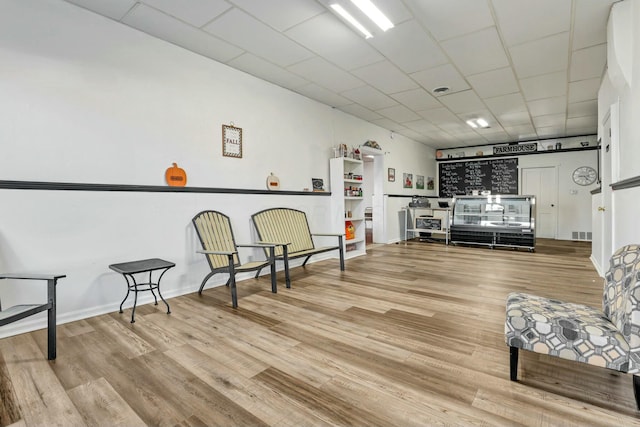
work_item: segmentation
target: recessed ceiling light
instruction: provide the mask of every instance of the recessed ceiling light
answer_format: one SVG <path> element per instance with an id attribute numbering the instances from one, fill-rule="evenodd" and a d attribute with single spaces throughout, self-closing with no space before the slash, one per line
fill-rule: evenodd
<path id="1" fill-rule="evenodd" d="M 359 22 L 339 4 L 330 4 L 331 8 L 335 10 L 338 14 L 352 25 L 357 29 L 364 35 L 366 39 L 373 37 L 371 33 Z"/>
<path id="2" fill-rule="evenodd" d="M 473 120 L 469 120 L 465 122 L 469 125 L 469 126 L 473 128 L 477 128 L 478 126 Z"/>
<path id="3" fill-rule="evenodd" d="M 357 6 L 360 10 L 385 32 L 389 29 L 394 27 L 393 23 L 389 19 L 369 0 L 351 0 L 351 2 Z"/>
<path id="4" fill-rule="evenodd" d="M 440 95 L 449 91 L 450 89 L 449 87 L 445 86 L 441 86 L 433 89 L 433 93 L 437 95 Z"/>

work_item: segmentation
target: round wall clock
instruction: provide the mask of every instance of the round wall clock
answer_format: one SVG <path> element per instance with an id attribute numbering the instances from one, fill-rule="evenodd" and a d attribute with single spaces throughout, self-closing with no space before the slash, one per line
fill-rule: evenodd
<path id="1" fill-rule="evenodd" d="M 575 169 L 572 175 L 573 181 L 577 184 L 583 186 L 591 185 L 595 182 L 597 178 L 597 174 L 596 170 L 591 167 L 587 166 L 582 166 Z"/>

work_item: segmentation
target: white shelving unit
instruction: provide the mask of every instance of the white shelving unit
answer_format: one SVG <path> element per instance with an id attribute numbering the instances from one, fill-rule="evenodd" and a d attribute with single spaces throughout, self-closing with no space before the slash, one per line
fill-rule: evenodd
<path id="1" fill-rule="evenodd" d="M 330 159 L 330 176 L 332 207 L 332 216 L 335 227 L 335 232 L 346 233 L 347 222 L 351 222 L 355 230 L 355 238 L 347 240 L 345 235 L 345 259 L 366 254 L 365 229 L 365 204 L 362 196 L 363 172 L 363 161 L 349 158 L 341 157 Z"/>
<path id="2" fill-rule="evenodd" d="M 441 236 L 445 238 L 445 244 L 449 245 L 450 232 L 451 210 L 450 208 L 427 207 L 404 207 L 405 219 L 405 243 L 408 239 L 408 234 L 412 233 L 414 237 L 416 234 L 423 233 L 428 233 Z M 427 219 L 433 219 L 439 221 L 440 225 L 440 229 L 426 228 L 419 228 L 416 223 L 417 221 L 419 212 L 423 212 L 427 217 Z"/>

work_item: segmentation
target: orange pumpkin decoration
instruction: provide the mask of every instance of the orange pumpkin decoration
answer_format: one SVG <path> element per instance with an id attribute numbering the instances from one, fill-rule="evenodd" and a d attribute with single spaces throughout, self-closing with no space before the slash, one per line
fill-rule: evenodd
<path id="1" fill-rule="evenodd" d="M 186 173 L 183 169 L 178 167 L 176 163 L 173 163 L 173 166 L 167 169 L 165 175 L 166 182 L 170 186 L 185 186 L 187 182 L 187 178 Z"/>

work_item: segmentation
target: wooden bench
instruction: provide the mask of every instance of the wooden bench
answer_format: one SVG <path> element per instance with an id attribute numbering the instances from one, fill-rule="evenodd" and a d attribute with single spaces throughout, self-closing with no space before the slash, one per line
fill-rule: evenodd
<path id="1" fill-rule="evenodd" d="M 65 275 L 31 274 L 0 274 L 0 279 L 40 280 L 47 281 L 47 302 L 38 304 L 24 304 L 13 306 L 3 311 L 0 305 L 0 327 L 12 323 L 43 311 L 48 311 L 48 359 L 52 360 L 56 359 L 56 285 L 58 279 L 66 277 Z"/>
<path id="2" fill-rule="evenodd" d="M 301 266 L 305 266 L 311 256 L 329 251 L 338 250 L 339 254 L 341 271 L 345 270 L 344 259 L 343 238 L 345 234 L 327 233 L 320 234 L 316 233 L 312 234 L 309 227 L 306 215 L 303 211 L 287 208 L 271 208 L 253 214 L 252 219 L 261 243 L 277 245 L 275 249 L 275 259 L 284 262 L 286 282 L 286 287 L 290 289 L 289 260 L 300 258 L 306 258 Z M 315 247 L 312 236 L 333 236 L 338 238 L 338 246 Z"/>
<path id="3" fill-rule="evenodd" d="M 519 348 L 525 350 L 598 366 L 621 372 L 633 374 L 633 383 L 636 406 L 640 408 L 640 245 L 628 245 L 621 248 L 612 255 L 605 278 L 602 306 L 602 310 L 581 304 L 567 302 L 519 292 L 510 294 L 507 299 L 505 330 L 505 340 L 510 349 L 510 380 L 517 381 L 518 357 Z"/>

